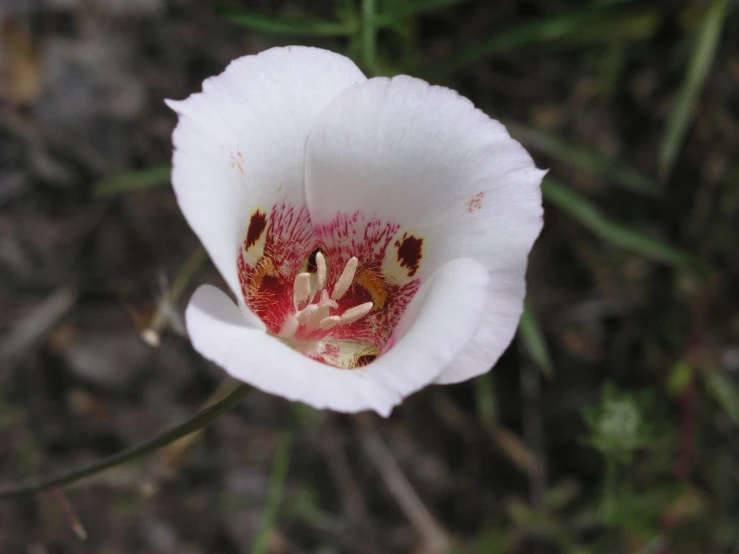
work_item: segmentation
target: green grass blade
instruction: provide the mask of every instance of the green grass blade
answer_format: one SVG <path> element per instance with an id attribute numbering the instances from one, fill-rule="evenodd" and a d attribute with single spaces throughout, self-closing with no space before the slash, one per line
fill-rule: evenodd
<path id="1" fill-rule="evenodd" d="M 243 9 L 219 8 L 218 13 L 227 20 L 233 23 L 261 33 L 276 35 L 281 35 L 323 37 L 343 37 L 353 35 L 356 31 L 356 25 L 353 21 L 342 22 L 328 21 L 312 18 L 289 19 L 264 15 Z"/>
<path id="2" fill-rule="evenodd" d="M 610 42 L 614 40 L 642 40 L 651 36 L 656 30 L 662 16 L 658 10 L 638 9 L 595 9 L 589 8 L 518 25 L 512 28 L 489 33 L 490 37 L 460 51 L 457 55 L 427 71 L 432 76 L 441 78 L 461 68 L 478 62 L 492 55 L 529 45 L 562 40 L 579 43 L 602 42 Z"/>
<path id="3" fill-rule="evenodd" d="M 542 185 L 542 191 L 545 199 L 553 204 L 582 224 L 594 233 L 612 245 L 643 255 L 647 258 L 667 264 L 680 269 L 692 272 L 702 272 L 706 269 L 703 263 L 697 260 L 693 256 L 648 235 L 626 227 L 607 218 L 593 204 L 564 185 L 551 179 L 545 179 Z"/>
<path id="4" fill-rule="evenodd" d="M 622 79 L 623 73 L 626 67 L 627 57 L 627 48 L 624 42 L 619 40 L 613 40 L 606 48 L 598 67 L 596 88 L 598 97 L 607 102 L 612 100 Z"/>
<path id="5" fill-rule="evenodd" d="M 739 424 L 739 390 L 732 380 L 719 370 L 715 370 L 708 372 L 705 376 L 708 391 L 720 405 L 724 412 L 731 420 L 735 424 Z"/>
<path id="6" fill-rule="evenodd" d="M 506 126 L 512 136 L 526 146 L 544 153 L 556 159 L 601 176 L 609 180 L 627 190 L 640 194 L 656 196 L 659 192 L 657 183 L 638 171 L 630 167 L 618 164 L 606 156 L 581 147 L 570 144 L 553 135 L 524 126 L 505 121 Z"/>
<path id="7" fill-rule="evenodd" d="M 182 438 L 203 428 L 233 408 L 253 390 L 248 385 L 240 384 L 225 397 L 210 405 L 198 411 L 194 416 L 182 423 L 141 444 L 100 460 L 88 466 L 62 474 L 49 476 L 40 476 L 29 479 L 17 485 L 0 488 L 0 500 L 12 499 L 44 491 L 53 488 L 59 488 L 108 469 L 134 460 L 154 452 Z"/>
<path id="8" fill-rule="evenodd" d="M 671 172 L 678 152 L 687 132 L 697 100 L 713 62 L 716 49 L 727 12 L 728 0 L 714 0 L 698 32 L 693 52 L 689 64 L 686 76 L 669 119 L 660 152 L 659 161 L 660 173 L 666 179 Z"/>
<path id="9" fill-rule="evenodd" d="M 140 170 L 125 172 L 102 179 L 93 186 L 94 196 L 107 196 L 126 192 L 133 190 L 168 184 L 170 182 L 171 170 L 171 165 L 162 165 Z"/>
<path id="10" fill-rule="evenodd" d="M 384 3 L 389 4 L 387 8 L 383 9 L 381 13 L 380 19 L 383 23 L 387 21 L 417 15 L 422 13 L 456 5 L 471 1 L 469 0 L 391 0 Z"/>
<path id="11" fill-rule="evenodd" d="M 372 75 L 377 75 L 379 72 L 377 64 L 377 50 L 376 37 L 377 33 L 376 8 L 376 0 L 362 0 L 362 50 L 364 65 L 368 72 Z"/>
<path id="12" fill-rule="evenodd" d="M 483 426 L 489 431 L 494 431 L 497 426 L 497 411 L 492 379 L 489 372 L 478 376 L 474 381 L 477 414 Z"/>
<path id="13" fill-rule="evenodd" d="M 526 303 L 522 316 L 519 327 L 524 345 L 528 353 L 545 376 L 551 380 L 554 376 L 554 371 L 553 366 L 547 345 L 540 327 L 530 307 Z"/>
<path id="14" fill-rule="evenodd" d="M 278 511 L 282 500 L 284 485 L 288 469 L 293 440 L 293 432 L 289 431 L 284 437 L 280 445 L 272 470 L 270 477 L 267 504 L 262 523 L 252 548 L 252 554 L 266 554 L 268 549 L 269 540 L 274 528 Z"/>

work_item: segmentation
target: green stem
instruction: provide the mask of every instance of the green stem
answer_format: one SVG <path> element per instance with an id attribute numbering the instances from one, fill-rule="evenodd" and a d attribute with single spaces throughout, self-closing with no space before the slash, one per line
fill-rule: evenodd
<path id="1" fill-rule="evenodd" d="M 525 303 L 524 308 L 519 327 L 524 346 L 533 360 L 544 376 L 548 379 L 554 379 L 554 371 L 553 366 L 546 341 L 536 318 L 531 310 L 529 304 Z"/>
<path id="2" fill-rule="evenodd" d="M 376 44 L 376 0 L 363 0 L 362 5 L 362 47 L 365 65 L 367 70 L 373 75 L 378 75 Z"/>
<path id="3" fill-rule="evenodd" d="M 242 10 L 232 11 L 227 8 L 218 10 L 224 18 L 233 23 L 253 30 L 258 32 L 276 35 L 289 35 L 311 37 L 344 37 L 357 32 L 351 22 L 324 21 L 315 19 L 292 20 L 268 17 Z"/>
<path id="4" fill-rule="evenodd" d="M 601 516 L 604 523 L 609 524 L 612 520 L 614 512 L 615 502 L 615 495 L 617 480 L 617 463 L 615 457 L 611 455 L 607 455 L 606 466 L 601 503 Z"/>
<path id="5" fill-rule="evenodd" d="M 265 554 L 267 551 L 268 543 L 274 527 L 279 507 L 282 499 L 284 484 L 287 474 L 292 446 L 293 438 L 293 430 L 286 433 L 280 445 L 272 470 L 270 477 L 268 497 L 264 515 L 262 523 L 252 549 L 253 554 Z"/>
<path id="6" fill-rule="evenodd" d="M 252 389 L 248 385 L 242 384 L 217 403 L 200 410 L 192 417 L 186 421 L 141 444 L 100 460 L 88 466 L 50 477 L 36 476 L 18 484 L 0 488 L 0 500 L 6 500 L 40 492 L 53 488 L 65 486 L 84 478 L 155 452 L 181 438 L 203 428 L 222 415 L 234 408 Z"/>
<path id="7" fill-rule="evenodd" d="M 171 174 L 171 166 L 167 164 L 142 169 L 124 172 L 107 177 L 97 182 L 93 187 L 95 196 L 108 196 L 126 192 L 132 190 L 147 188 L 164 185 L 170 182 Z"/>

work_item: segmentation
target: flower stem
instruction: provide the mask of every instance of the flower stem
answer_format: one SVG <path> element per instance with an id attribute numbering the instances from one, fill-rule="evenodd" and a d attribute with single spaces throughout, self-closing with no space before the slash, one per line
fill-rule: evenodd
<path id="1" fill-rule="evenodd" d="M 293 440 L 293 429 L 286 433 L 281 442 L 270 476 L 267 504 L 261 526 L 253 546 L 252 554 L 265 554 L 267 551 L 268 543 L 274 527 L 279 507 L 282 500 L 283 490 L 289 464 Z"/>
<path id="2" fill-rule="evenodd" d="M 203 429 L 199 429 L 177 440 L 163 448 L 161 452 L 161 457 L 165 465 L 171 470 L 177 470 L 180 466 L 186 452 L 201 436 Z M 200 407 L 203 409 L 216 404 L 243 384 L 233 378 L 227 377 L 220 384 L 211 394 L 204 404 Z"/>
<path id="3" fill-rule="evenodd" d="M 236 406 L 239 402 L 249 394 L 252 389 L 247 385 L 241 384 L 230 393 L 219 401 L 202 409 L 189 419 L 182 423 L 141 444 L 100 460 L 88 466 L 60 474 L 48 477 L 38 476 L 28 479 L 18 484 L 0 488 L 0 501 L 24 496 L 67 485 L 92 475 L 152 453 L 183 437 L 201 429 Z"/>
<path id="4" fill-rule="evenodd" d="M 609 453 L 606 460 L 606 470 L 604 479 L 602 496 L 601 501 L 601 516 L 603 523 L 607 524 L 611 523 L 614 514 L 616 485 L 617 481 L 617 462 L 615 457 Z"/>
<path id="5" fill-rule="evenodd" d="M 364 63 L 368 72 L 374 75 L 378 75 L 376 43 L 376 0 L 363 0 L 362 5 L 362 47 L 364 59 Z"/>

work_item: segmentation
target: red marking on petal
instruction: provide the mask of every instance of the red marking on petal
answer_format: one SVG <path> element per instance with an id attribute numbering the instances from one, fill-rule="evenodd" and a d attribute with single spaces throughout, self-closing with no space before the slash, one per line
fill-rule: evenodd
<path id="1" fill-rule="evenodd" d="M 397 240 L 400 225 L 392 221 L 366 216 L 361 212 L 341 213 L 326 223 L 313 226 L 307 208 L 281 203 L 273 206 L 268 214 L 258 211 L 252 214 L 238 261 L 239 278 L 245 303 L 265 324 L 270 333 L 279 335 L 287 319 L 294 316 L 296 310 L 293 299 L 294 279 L 299 272 L 316 272 L 315 254 L 320 250 L 326 258 L 328 269 L 327 291 L 331 291 L 349 259 L 355 255 L 359 262 L 354 280 L 330 314 L 337 315 L 371 301 L 374 307 L 367 315 L 351 323 L 339 325 L 329 330 L 298 328 L 293 337 L 299 341 L 321 341 L 323 348 L 320 355 L 306 354 L 315 359 L 334 366 L 352 368 L 365 366 L 373 361 L 375 356 L 389 348 L 396 325 L 421 285 L 417 277 L 402 285 L 382 272 L 386 253 L 396 257 L 411 277 L 418 271 L 423 253 L 423 240 L 407 233 Z M 245 254 L 250 246 L 264 240 L 264 246 L 258 257 Z M 356 344 L 367 346 L 363 351 L 355 352 Z M 325 339 L 337 343 L 337 347 L 325 344 Z M 350 345 L 345 352 L 343 344 Z"/>
<path id="2" fill-rule="evenodd" d="M 339 214 L 328 223 L 315 225 L 315 231 L 323 245 L 322 251 L 331 261 L 335 267 L 343 267 L 352 256 L 356 256 L 364 266 L 380 266 L 386 249 L 390 245 L 392 238 L 401 227 L 397 224 L 373 218 L 368 218 L 359 212 L 348 214 Z"/>
<path id="3" fill-rule="evenodd" d="M 266 228 L 267 224 L 266 214 L 258 210 L 257 209 L 251 217 L 244 245 L 245 249 L 247 250 L 257 242 Z"/>
<path id="4" fill-rule="evenodd" d="M 338 358 L 341 352 L 339 347 L 331 344 L 326 344 L 324 347 L 323 354 L 327 357 Z"/>
<path id="5" fill-rule="evenodd" d="M 234 154 L 231 150 L 229 157 L 231 162 L 230 166 L 236 169 L 244 176 L 243 160 L 243 154 L 239 151 Z"/>
<path id="6" fill-rule="evenodd" d="M 317 239 L 313 231 L 307 208 L 281 203 L 272 207 L 268 217 L 262 211 L 256 211 L 251 217 L 244 242 L 244 247 L 238 255 L 238 270 L 242 293 L 247 306 L 262 320 L 270 331 L 275 334 L 279 333 L 286 319 L 294 313 L 293 298 L 293 286 L 295 277 L 306 259 L 317 248 Z M 265 232 L 263 254 L 253 266 L 245 261 L 243 252 L 258 241 Z"/>
<path id="7" fill-rule="evenodd" d="M 484 192 L 479 192 L 468 201 L 467 205 L 467 209 L 469 213 L 482 209 L 482 201 L 484 196 Z"/>
<path id="8" fill-rule="evenodd" d="M 390 337 L 397 323 L 420 286 L 420 281 L 416 278 L 403 285 L 387 278 L 382 271 L 383 261 L 388 248 L 395 248 L 393 241 L 401 226 L 395 222 L 366 216 L 362 212 L 338 213 L 335 218 L 325 223 L 317 224 L 315 230 L 322 244 L 321 249 L 329 264 L 329 271 L 327 289 L 331 290 L 348 260 L 354 255 L 360 261 L 352 285 L 338 302 L 339 306 L 334 312 L 339 314 L 348 309 L 369 301 L 373 302 L 374 308 L 368 315 L 352 323 L 336 327 L 330 331 L 332 339 L 362 342 L 381 349 Z M 394 249 L 391 255 L 397 255 Z"/>
<path id="9" fill-rule="evenodd" d="M 422 250 L 423 240 L 414 236 L 408 236 L 404 234 L 403 238 L 395 243 L 398 249 L 397 254 L 397 258 L 400 265 L 408 269 L 408 275 L 411 277 L 415 275 L 419 267 L 422 256 Z"/>

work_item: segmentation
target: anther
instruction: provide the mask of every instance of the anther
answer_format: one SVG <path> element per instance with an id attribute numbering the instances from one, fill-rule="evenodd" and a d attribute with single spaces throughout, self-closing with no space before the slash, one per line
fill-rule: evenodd
<path id="1" fill-rule="evenodd" d="M 346 324 L 351 323 L 360 319 L 369 313 L 373 308 L 373 302 L 367 302 L 346 310 L 340 317 L 340 324 Z"/>
<path id="2" fill-rule="evenodd" d="M 317 270 L 317 290 L 322 290 L 325 288 L 327 279 L 327 267 L 325 258 L 321 251 L 317 252 L 315 257 Z"/>
<path id="3" fill-rule="evenodd" d="M 358 265 L 358 261 L 356 257 L 352 257 L 347 263 L 333 290 L 331 297 L 336 300 L 340 299 L 349 289 L 354 278 Z"/>
<path id="4" fill-rule="evenodd" d="M 295 313 L 286 319 L 279 334 L 283 338 L 294 338 L 299 330 L 302 337 L 309 337 L 315 330 L 328 331 L 339 325 L 347 324 L 357 321 L 369 313 L 375 307 L 372 301 L 348 309 L 341 315 L 330 315 L 330 310 L 338 308 L 338 301 L 350 288 L 358 267 L 358 261 L 356 257 L 350 257 L 330 296 L 325 287 L 327 282 L 327 265 L 325 257 L 321 252 L 316 252 L 316 277 L 314 283 L 316 288 L 311 287 L 311 273 L 299 273 L 295 278 L 294 283 L 293 298 L 295 306 Z M 314 300 L 317 292 L 318 299 Z"/>
<path id="5" fill-rule="evenodd" d="M 330 330 L 341 322 L 340 316 L 328 316 L 321 320 L 319 324 L 319 328 L 323 330 Z"/>
<path id="6" fill-rule="evenodd" d="M 294 299 L 296 306 L 296 308 L 306 301 L 310 295 L 310 273 L 299 273 L 296 277 L 294 283 Z"/>

